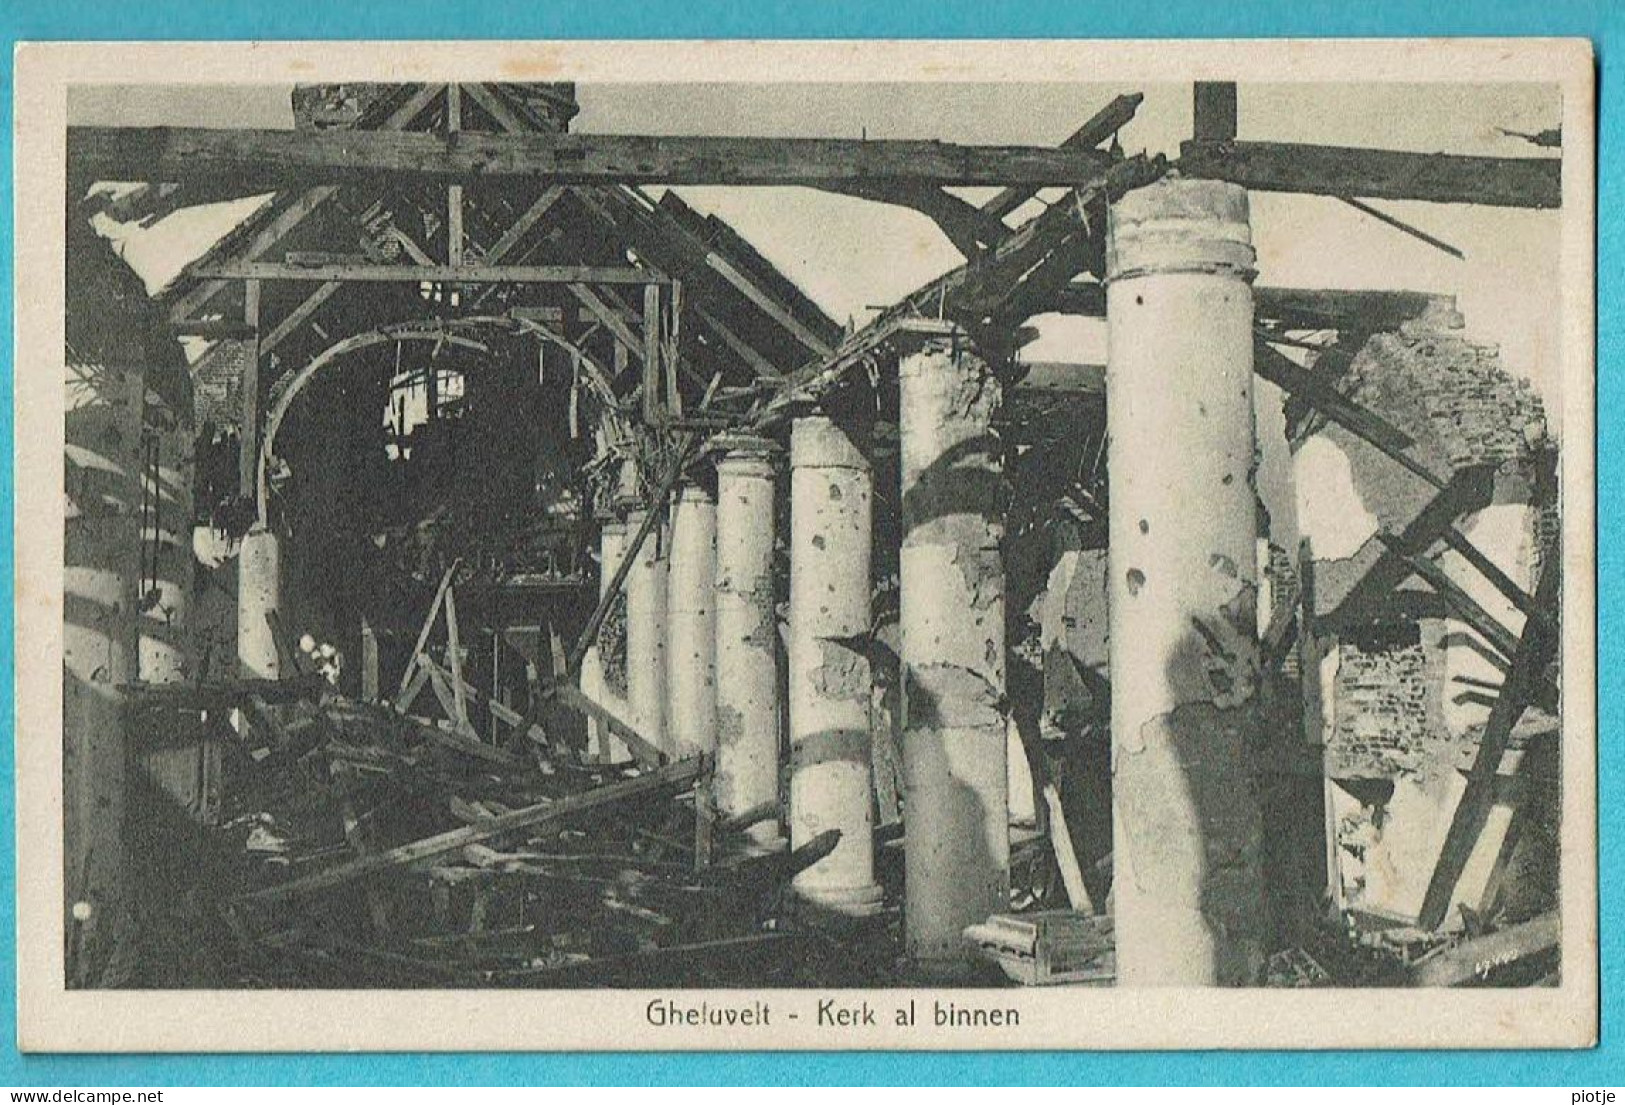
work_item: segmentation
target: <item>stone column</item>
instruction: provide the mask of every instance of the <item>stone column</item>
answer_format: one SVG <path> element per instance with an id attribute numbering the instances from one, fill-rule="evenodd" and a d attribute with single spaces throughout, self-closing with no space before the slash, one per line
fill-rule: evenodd
<path id="1" fill-rule="evenodd" d="M 904 692 L 905 860 L 905 933 L 909 957 L 928 971 L 955 973 L 971 965 L 962 930 L 1008 908 L 1009 863 L 1007 739 L 1005 709 L 1004 573 L 1000 550 L 1003 490 L 1000 446 L 990 424 L 1001 400 L 1001 383 L 961 337 L 929 338 L 904 352 L 899 363 L 901 488 L 904 532 L 900 554 L 901 656 Z"/>
<path id="2" fill-rule="evenodd" d="M 639 734 L 660 751 L 671 753 L 666 724 L 667 638 L 667 605 L 668 569 L 666 541 L 658 523 L 638 549 L 626 582 L 626 651 L 628 704 Z M 644 523 L 647 509 L 636 509 L 627 514 L 627 544 Z"/>
<path id="3" fill-rule="evenodd" d="M 678 490 L 673 505 L 668 601 L 668 729 L 678 756 L 716 750 L 715 584 L 717 545 L 717 503 L 710 491 L 688 483 Z"/>
<path id="4" fill-rule="evenodd" d="M 855 916 L 870 915 L 880 907 L 882 892 L 874 878 L 870 724 L 871 670 L 866 644 L 870 630 L 872 470 L 857 442 L 826 416 L 808 415 L 794 422 L 791 446 L 791 563 L 788 659 L 791 756 L 791 845 L 797 848 L 831 828 L 842 833 L 835 851 L 796 877 L 794 887 L 803 900 L 830 912 Z"/>
<path id="5" fill-rule="evenodd" d="M 144 474 L 144 501 L 157 506 L 141 539 L 155 561 L 155 579 L 145 583 L 152 589 L 140 604 L 137 675 L 143 683 L 160 684 L 182 682 L 194 676 L 192 657 L 195 649 L 187 609 L 193 589 L 195 565 L 191 543 L 193 460 L 193 430 L 188 423 L 148 428 L 158 446 L 158 465 Z M 148 777 L 182 808 L 201 820 L 209 820 L 218 811 L 221 776 L 221 746 L 216 742 L 200 740 L 192 743 L 171 743 L 144 751 L 141 763 Z"/>
<path id="6" fill-rule="evenodd" d="M 778 805 L 780 728 L 778 640 L 773 563 L 775 524 L 773 445 L 767 440 L 734 441 L 717 465 L 716 664 L 719 674 L 716 698 L 718 746 L 713 785 L 718 812 L 723 818 L 738 817 L 768 804 L 775 808 L 774 815 L 748 826 L 745 833 L 761 848 L 774 848 L 782 842 Z"/>
<path id="7" fill-rule="evenodd" d="M 1222 182 L 1167 179 L 1124 196 L 1112 209 L 1108 235 L 1108 393 L 1110 497 L 1110 666 L 1112 697 L 1115 918 L 1120 985 L 1248 985 L 1261 970 L 1263 911 L 1258 800 L 1249 764 L 1257 726 L 1255 433 L 1252 394 L 1254 260 L 1245 190 Z"/>
<path id="8" fill-rule="evenodd" d="M 141 443 L 144 379 L 142 368 L 79 363 L 70 350 L 67 368 L 64 489 L 65 493 L 62 749 L 65 978 L 69 988 L 120 984 L 131 966 L 128 951 L 135 935 L 124 836 L 128 747 L 121 686 L 136 680 L 138 580 L 140 575 Z"/>
<path id="9" fill-rule="evenodd" d="M 275 637 L 267 615 L 279 609 L 280 583 L 280 552 L 278 537 L 262 525 L 256 525 L 242 540 L 238 560 L 238 656 L 242 675 L 251 678 L 276 679 L 280 677 L 280 661 Z"/>
<path id="10" fill-rule="evenodd" d="M 613 515 L 601 519 L 600 533 L 599 586 L 600 600 L 606 594 L 623 558 L 626 535 L 625 523 Z M 582 690 L 594 701 L 612 708 L 621 697 L 612 690 L 606 678 L 602 652 L 596 641 L 583 660 L 581 680 Z M 613 737 L 603 722 L 593 719 L 588 722 L 589 754 L 607 762 L 617 762 L 630 756 L 623 743 Z"/>

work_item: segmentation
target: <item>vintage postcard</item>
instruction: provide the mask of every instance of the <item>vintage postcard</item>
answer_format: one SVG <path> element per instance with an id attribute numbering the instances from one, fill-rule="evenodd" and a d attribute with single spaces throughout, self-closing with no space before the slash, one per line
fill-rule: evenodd
<path id="1" fill-rule="evenodd" d="M 17 708 L 19 1044 L 26 1050 L 1590 1047 L 1598 1036 L 1594 673 L 1593 59 L 1584 41 L 812 42 L 30 44 L 17 55 Z"/>

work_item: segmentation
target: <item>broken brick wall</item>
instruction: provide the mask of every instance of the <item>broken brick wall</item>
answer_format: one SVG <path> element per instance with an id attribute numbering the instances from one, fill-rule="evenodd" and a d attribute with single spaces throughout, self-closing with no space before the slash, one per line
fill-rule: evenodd
<path id="1" fill-rule="evenodd" d="M 1300 456 L 1298 497 L 1322 495 L 1321 510 L 1301 512 L 1332 527 L 1328 533 L 1304 526 L 1314 555 L 1316 612 L 1335 621 L 1327 626 L 1332 651 L 1320 674 L 1328 708 L 1322 713 L 1327 775 L 1340 784 L 1331 790 L 1342 904 L 1368 915 L 1406 923 L 1414 921 L 1464 782 L 1459 768 L 1470 761 L 1503 672 L 1490 646 L 1416 576 L 1400 583 L 1399 598 L 1379 596 L 1351 611 L 1344 599 L 1384 553 L 1377 531 L 1399 534 L 1439 492 L 1339 426 L 1321 426 L 1296 443 Z M 1543 543 L 1556 529 L 1555 485 L 1549 475 L 1555 450 L 1541 402 L 1528 383 L 1507 373 L 1495 349 L 1474 344 L 1460 334 L 1414 323 L 1366 341 L 1337 383 L 1341 391 L 1413 439 L 1409 453 L 1442 479 L 1475 467 L 1493 471 L 1487 504 L 1456 519 L 1456 528 L 1522 588 L 1534 590 Z M 1424 553 L 1509 632 L 1521 631 L 1523 615 L 1458 554 L 1435 544 Z M 1457 887 L 1457 902 L 1488 909 L 1486 876 L 1505 838 L 1512 811 L 1498 804 Z M 1549 847 L 1529 863 L 1544 871 L 1553 861 Z"/>

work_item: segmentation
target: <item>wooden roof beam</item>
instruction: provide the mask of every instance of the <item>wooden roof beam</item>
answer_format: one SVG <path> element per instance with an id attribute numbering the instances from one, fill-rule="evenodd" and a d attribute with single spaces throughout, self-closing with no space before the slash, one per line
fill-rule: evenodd
<path id="1" fill-rule="evenodd" d="M 1557 158 L 1505 158 L 1270 142 L 1197 140 L 1183 143 L 1177 168 L 1187 176 L 1225 180 L 1254 190 L 1374 199 L 1407 200 L 1555 210 L 1561 205 L 1561 160 Z"/>
<path id="2" fill-rule="evenodd" d="M 1143 94 L 1136 93 L 1118 96 L 1085 122 L 1070 136 L 1061 143 L 1060 149 L 1091 149 L 1112 136 L 1132 119 L 1143 99 Z M 982 206 L 980 211 L 1000 221 L 1036 195 L 1037 190 L 1029 187 L 1007 187 Z"/>
<path id="3" fill-rule="evenodd" d="M 631 267 L 578 266 L 565 265 L 541 266 L 474 264 L 457 266 L 438 264 L 392 264 L 346 263 L 305 266 L 274 262 L 223 262 L 202 267 L 198 271 L 201 276 L 223 279 L 240 279 L 357 282 L 438 282 L 471 284 L 512 283 L 568 284 L 581 283 L 624 284 L 656 284 L 669 282 L 664 276 L 651 270 Z"/>
<path id="4" fill-rule="evenodd" d="M 1009 237 L 1012 232 L 1002 221 L 960 198 L 939 188 L 913 185 L 850 183 L 824 186 L 827 191 L 872 201 L 907 207 L 925 215 L 934 221 L 960 253 L 968 259 L 979 257 L 984 249 L 995 246 Z"/>
<path id="5" fill-rule="evenodd" d="M 1107 154 L 1090 149 L 958 145 L 934 141 L 795 138 L 682 137 L 582 134 L 439 134 L 383 130 L 307 132 L 255 129 L 69 127 L 68 160 L 74 172 L 91 179 L 171 182 L 230 177 L 248 189 L 385 177 L 463 182 L 479 179 L 541 179 L 563 183 L 657 183 L 673 185 L 817 185 L 829 183 L 898 181 L 944 186 L 1004 185 L 1069 186 L 1091 181 L 1108 162 Z"/>
<path id="6" fill-rule="evenodd" d="M 1256 318 L 1280 324 L 1285 329 L 1317 330 L 1327 329 L 1374 333 L 1395 329 L 1405 321 L 1427 317 L 1436 318 L 1446 325 L 1453 325 L 1457 318 L 1456 297 L 1439 293 L 1403 290 L 1319 289 L 1256 285 L 1253 290 Z M 1058 290 L 1049 309 L 1059 313 L 1098 318 L 1105 318 L 1106 290 L 1101 282 L 1073 282 Z"/>

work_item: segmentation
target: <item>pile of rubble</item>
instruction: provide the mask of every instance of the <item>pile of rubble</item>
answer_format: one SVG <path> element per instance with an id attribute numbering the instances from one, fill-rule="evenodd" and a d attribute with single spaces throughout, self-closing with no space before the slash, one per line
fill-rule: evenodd
<path id="1" fill-rule="evenodd" d="M 218 913 L 234 947 L 235 983 L 275 987 L 648 985 L 653 978 L 696 985 L 829 983 L 842 977 L 844 960 L 830 934 L 796 925 L 787 890 L 795 873 L 829 853 L 839 838 L 833 830 L 793 852 L 752 853 L 739 826 L 715 820 L 706 798 L 711 763 L 701 755 L 656 766 L 592 764 L 572 750 L 551 748 L 528 732 L 521 747 L 502 747 L 383 706 L 345 698 L 317 673 L 289 679 L 141 688 L 134 704 L 150 718 L 214 715 L 213 733 L 227 741 L 228 803 L 213 834 L 240 859 L 238 884 L 216 888 Z"/>

